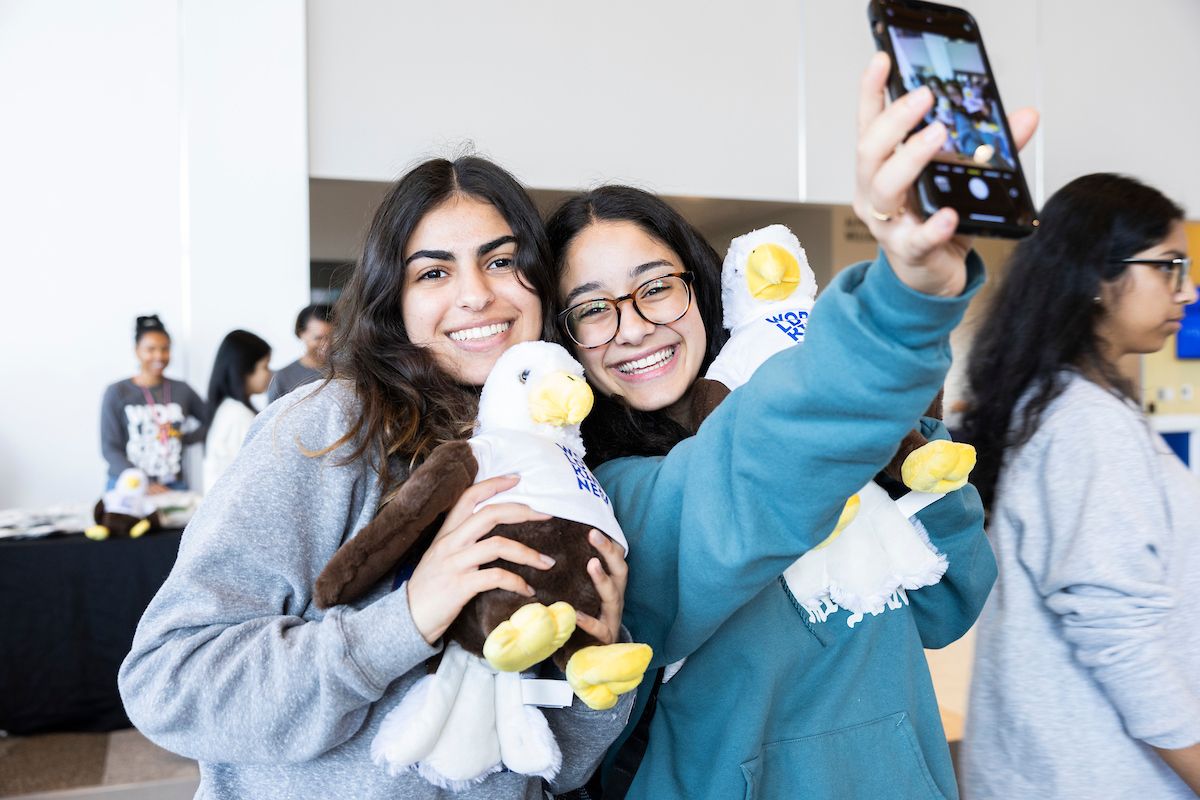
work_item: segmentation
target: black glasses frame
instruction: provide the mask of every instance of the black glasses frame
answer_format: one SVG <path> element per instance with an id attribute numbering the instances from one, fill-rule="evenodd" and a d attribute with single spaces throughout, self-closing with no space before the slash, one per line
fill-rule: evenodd
<path id="1" fill-rule="evenodd" d="M 578 341 L 567 323 L 567 317 L 577 308 L 604 298 L 593 298 L 576 303 L 558 314 L 559 324 L 577 346 L 583 349 L 594 349 L 605 346 L 615 338 L 620 329 L 621 315 L 620 303 L 630 299 L 636 314 L 648 323 L 661 326 L 677 321 L 689 311 L 692 298 L 692 286 L 695 276 L 690 270 L 656 276 L 638 285 L 633 292 L 611 299 L 618 319 L 612 335 L 606 342 L 588 346 Z M 671 277 L 678 278 L 684 282 L 688 300 L 682 312 L 673 319 L 662 322 L 658 322 L 648 319 L 637 304 L 636 295 L 646 286 L 656 281 Z"/>
<path id="2" fill-rule="evenodd" d="M 1191 257 L 1182 257 L 1184 258 L 1164 259 L 1130 258 L 1117 260 L 1111 263 L 1136 264 L 1143 264 L 1161 267 L 1177 267 L 1175 285 L 1173 289 L 1175 293 L 1182 291 L 1185 277 L 1189 274 L 1192 262 Z"/>

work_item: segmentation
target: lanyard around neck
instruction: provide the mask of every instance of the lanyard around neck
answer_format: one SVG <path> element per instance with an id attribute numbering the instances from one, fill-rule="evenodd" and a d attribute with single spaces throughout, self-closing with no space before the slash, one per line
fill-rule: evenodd
<path id="1" fill-rule="evenodd" d="M 169 416 L 170 394 L 169 382 L 164 376 L 163 383 L 164 408 L 163 417 L 160 421 L 157 407 L 148 388 L 138 384 L 142 392 L 153 419 L 158 428 L 158 437 L 164 447 L 168 444 L 171 433 Z"/>

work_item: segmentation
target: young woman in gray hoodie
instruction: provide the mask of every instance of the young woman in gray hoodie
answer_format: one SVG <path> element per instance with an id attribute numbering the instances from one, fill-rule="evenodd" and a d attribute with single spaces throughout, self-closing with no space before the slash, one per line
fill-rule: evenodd
<path id="1" fill-rule="evenodd" d="M 1196 302 L 1182 210 L 1157 191 L 1125 176 L 1095 173 L 1072 181 L 1047 201 L 1036 234 L 1019 246 L 973 349 L 969 370 L 972 405 L 963 438 L 978 448 L 979 463 L 972 477 L 990 511 L 989 535 L 999 564 L 999 578 L 979 619 L 974 671 L 962 756 L 962 782 L 966 798 L 1187 798 L 1200 791 L 1200 529 L 1200 483 L 1151 428 L 1132 385 L 1116 365 L 1124 355 L 1156 353 L 1180 327 L 1186 305 Z"/>
<path id="2" fill-rule="evenodd" d="M 510 477 L 475 484 L 449 514 L 425 553 L 352 603 L 321 612 L 313 605 L 313 582 L 339 546 L 369 522 L 419 462 L 440 442 L 466 437 L 474 421 L 479 387 L 501 354 L 513 344 L 544 336 L 553 285 L 543 224 L 528 195 L 510 175 L 484 159 L 426 162 L 402 177 L 384 199 L 369 230 L 362 257 L 336 314 L 331 378 L 258 416 L 240 453 L 185 531 L 175 568 L 145 614 L 118 680 L 129 717 L 153 742 L 201 762 L 201 798 L 544 798 L 543 780 L 504 770 L 452 795 L 411 771 L 393 777 L 371 761 L 370 744 L 382 720 L 441 651 L 441 635 L 474 594 L 497 587 L 532 596 L 526 581 L 506 570 L 478 568 L 498 559 L 546 569 L 541 554 L 502 536 L 479 540 L 497 524 L 544 518 L 522 505 L 495 504 L 473 513 L 476 503 L 516 484 Z M 562 792 L 583 784 L 624 725 L 635 695 L 628 693 L 613 708 L 595 712 L 580 703 L 544 712 L 562 754 L 562 766 L 549 788 Z M 579 617 L 577 625 L 609 644 L 619 635 L 626 567 L 619 548 L 605 541 L 597 545 L 607 562 L 588 567 L 603 601 L 601 618 Z"/>

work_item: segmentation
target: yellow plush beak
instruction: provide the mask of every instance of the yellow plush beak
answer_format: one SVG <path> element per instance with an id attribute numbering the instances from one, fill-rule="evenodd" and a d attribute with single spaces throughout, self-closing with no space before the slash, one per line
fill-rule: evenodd
<path id="1" fill-rule="evenodd" d="M 797 259 L 783 247 L 772 243 L 767 243 L 755 248 L 747 258 L 746 277 L 748 288 L 752 296 L 760 300 L 784 300 L 793 293 L 800 283 L 800 269 Z"/>
<path id="2" fill-rule="evenodd" d="M 130 476 L 125 480 L 125 484 L 126 488 L 131 489 L 135 489 L 139 487 L 140 481 L 136 476 Z"/>
<path id="3" fill-rule="evenodd" d="M 556 372 L 547 376 L 532 391 L 530 397 L 530 415 L 535 422 L 551 424 L 560 427 L 577 424 L 585 418 L 593 406 L 593 392 L 583 379 L 567 372 Z"/>

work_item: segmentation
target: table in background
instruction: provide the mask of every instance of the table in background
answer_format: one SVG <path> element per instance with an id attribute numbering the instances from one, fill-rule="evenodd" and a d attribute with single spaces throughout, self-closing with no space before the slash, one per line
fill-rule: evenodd
<path id="1" fill-rule="evenodd" d="M 174 565 L 182 530 L 162 530 L 134 540 L 118 539 L 96 542 L 79 535 L 0 540 L 0 730 L 19 735 L 49 731 L 109 731 L 129 726 L 117 688 L 117 669 L 130 649 L 138 620 Z"/>

